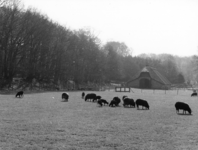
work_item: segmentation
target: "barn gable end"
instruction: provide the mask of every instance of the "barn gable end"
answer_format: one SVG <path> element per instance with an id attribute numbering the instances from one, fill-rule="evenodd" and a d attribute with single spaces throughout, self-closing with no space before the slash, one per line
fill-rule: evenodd
<path id="1" fill-rule="evenodd" d="M 129 81 L 125 84 L 129 87 L 139 88 L 146 89 L 168 89 L 171 85 L 170 81 L 160 73 L 154 68 L 149 66 L 147 66 L 145 67 Z"/>

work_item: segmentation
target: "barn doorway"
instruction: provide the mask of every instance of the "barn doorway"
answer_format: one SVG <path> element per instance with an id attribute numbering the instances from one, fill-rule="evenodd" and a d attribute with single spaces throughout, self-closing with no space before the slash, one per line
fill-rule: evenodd
<path id="1" fill-rule="evenodd" d="M 148 79 L 144 78 L 142 79 L 141 79 L 139 83 L 139 87 L 145 89 L 150 89 L 151 87 L 151 81 Z"/>

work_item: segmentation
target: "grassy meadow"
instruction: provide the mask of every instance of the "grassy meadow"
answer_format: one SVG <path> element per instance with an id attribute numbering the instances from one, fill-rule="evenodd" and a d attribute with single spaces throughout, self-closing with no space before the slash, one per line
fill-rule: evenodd
<path id="1" fill-rule="evenodd" d="M 61 102 L 61 96 L 62 92 L 51 92 L 32 94 L 25 94 L 23 98 L 15 98 L 15 95 L 0 95 L 0 149 L 5 150 L 40 150 L 44 149 L 49 150 L 194 150 L 198 149 L 198 97 L 190 97 L 192 91 L 180 90 L 177 94 L 177 91 L 140 90 L 134 89 L 134 93 L 109 91 L 93 92 L 110 102 L 110 101 L 114 96 L 119 96 L 120 98 L 124 95 L 127 95 L 135 100 L 139 98 L 147 100 L 150 106 L 150 110 L 138 110 L 135 108 L 124 108 L 121 101 L 120 107 L 111 108 L 107 106 L 99 107 L 96 103 L 86 102 L 81 98 L 81 92 L 68 92 L 70 96 L 69 102 Z M 176 101 L 180 101 L 188 103 L 192 110 L 192 115 L 177 115 L 174 105 Z M 90 93 L 92 92 L 85 91 L 85 93 Z"/>

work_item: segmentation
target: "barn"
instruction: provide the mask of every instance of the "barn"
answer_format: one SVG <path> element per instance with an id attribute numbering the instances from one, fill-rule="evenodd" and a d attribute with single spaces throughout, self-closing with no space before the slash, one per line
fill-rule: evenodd
<path id="1" fill-rule="evenodd" d="M 171 85 L 170 81 L 165 77 L 156 69 L 152 67 L 148 66 L 146 66 L 129 81 L 126 84 L 127 87 L 139 88 L 144 89 L 169 89 Z"/>

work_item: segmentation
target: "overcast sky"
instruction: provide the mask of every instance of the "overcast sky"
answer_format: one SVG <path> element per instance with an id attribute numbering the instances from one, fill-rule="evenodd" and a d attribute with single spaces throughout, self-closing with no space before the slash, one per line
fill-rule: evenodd
<path id="1" fill-rule="evenodd" d="M 36 8 L 40 12 L 47 15 L 51 19 L 73 30 L 77 30 L 83 28 L 90 28 L 97 37 L 104 43 L 108 41 L 117 41 L 126 43 L 127 46 L 133 49 L 133 55 L 137 55 L 143 53 L 155 53 L 153 54 L 167 53 L 180 56 L 185 56 L 198 55 L 198 0 L 22 0 L 26 8 L 30 6 Z"/>

